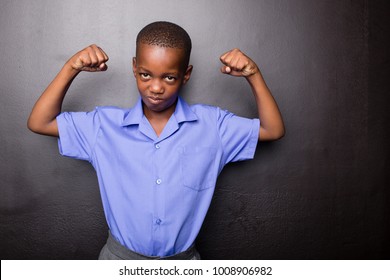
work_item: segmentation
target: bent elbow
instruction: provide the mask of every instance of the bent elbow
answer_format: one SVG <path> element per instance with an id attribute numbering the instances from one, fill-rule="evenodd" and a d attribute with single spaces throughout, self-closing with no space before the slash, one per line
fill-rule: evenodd
<path id="1" fill-rule="evenodd" d="M 36 132 L 36 127 L 35 127 L 33 122 L 31 120 L 31 116 L 27 121 L 27 127 L 30 131 L 35 132 Z"/>
<path id="2" fill-rule="evenodd" d="M 27 122 L 27 128 L 32 132 L 39 134 L 41 134 L 41 130 L 39 126 L 29 118 Z"/>
<path id="3" fill-rule="evenodd" d="M 284 137 L 285 133 L 285 130 L 283 126 L 282 128 L 275 130 L 269 131 L 265 129 L 261 129 L 259 135 L 259 140 L 262 141 L 275 141 L 280 139 Z"/>
<path id="4" fill-rule="evenodd" d="M 270 135 L 270 139 L 268 140 L 273 141 L 279 140 L 284 137 L 285 133 L 285 130 L 280 130 L 282 131 L 275 132 L 274 134 Z"/>
<path id="5" fill-rule="evenodd" d="M 284 127 L 277 133 L 275 141 L 276 140 L 278 140 L 284 137 L 285 135 L 285 128 Z"/>
<path id="6" fill-rule="evenodd" d="M 35 133 L 43 135 L 52 136 L 58 137 L 58 129 L 55 123 L 50 123 L 45 125 L 35 121 L 31 120 L 31 117 L 27 122 L 27 128 L 31 131 Z"/>
<path id="7" fill-rule="evenodd" d="M 283 121 L 282 121 L 280 125 L 273 131 L 273 135 L 274 139 L 272 140 L 278 140 L 284 137 L 285 133 L 285 127 Z"/>

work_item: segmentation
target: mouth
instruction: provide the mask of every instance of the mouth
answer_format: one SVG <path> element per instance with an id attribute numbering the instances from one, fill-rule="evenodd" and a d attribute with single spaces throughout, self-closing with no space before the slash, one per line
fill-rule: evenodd
<path id="1" fill-rule="evenodd" d="M 162 102 L 163 100 L 164 99 L 157 97 L 153 96 L 149 96 L 147 97 L 150 102 L 155 104 L 158 103 Z"/>
<path id="2" fill-rule="evenodd" d="M 162 100 L 162 98 L 153 96 L 148 96 L 149 99 L 156 100 Z"/>

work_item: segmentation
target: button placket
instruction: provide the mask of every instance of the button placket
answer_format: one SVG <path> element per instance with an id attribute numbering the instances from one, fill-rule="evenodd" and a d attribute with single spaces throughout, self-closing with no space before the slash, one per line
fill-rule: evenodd
<path id="1" fill-rule="evenodd" d="M 158 244 L 162 238 L 163 231 L 160 230 L 163 226 L 163 222 L 162 220 L 164 217 L 164 206 L 165 204 L 163 200 L 164 198 L 163 179 L 164 175 L 162 165 L 155 164 L 155 178 L 154 193 L 155 191 L 154 198 L 155 198 L 154 205 L 153 216 L 154 216 L 153 220 L 154 234 L 153 238 Z M 153 143 L 154 155 L 156 162 L 161 162 L 163 154 L 162 154 L 160 141 Z"/>
<path id="2" fill-rule="evenodd" d="M 156 180 L 156 184 L 159 185 L 161 185 L 162 181 L 162 179 L 161 178 L 157 178 Z M 159 143 L 156 143 L 154 146 L 156 150 L 159 150 L 160 148 L 161 147 Z"/>

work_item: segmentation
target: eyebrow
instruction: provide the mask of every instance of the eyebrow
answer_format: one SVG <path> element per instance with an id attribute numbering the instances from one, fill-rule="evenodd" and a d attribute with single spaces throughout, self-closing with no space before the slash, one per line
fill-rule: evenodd
<path id="1" fill-rule="evenodd" d="M 180 74 L 177 72 L 166 72 L 162 74 L 162 76 L 166 76 L 169 75 L 173 76 L 177 76 Z M 151 73 L 153 72 L 141 66 L 136 68 L 138 69 L 136 70 L 143 72 Z"/>

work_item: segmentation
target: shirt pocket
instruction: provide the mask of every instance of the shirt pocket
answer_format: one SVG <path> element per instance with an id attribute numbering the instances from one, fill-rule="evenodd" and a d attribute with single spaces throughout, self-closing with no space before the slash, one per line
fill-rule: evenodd
<path id="1" fill-rule="evenodd" d="M 217 149 L 213 147 L 184 147 L 180 149 L 180 161 L 181 175 L 182 181 L 184 186 L 196 191 L 200 191 L 209 188 L 214 187 L 216 182 L 217 175 L 217 171 L 215 167 L 216 159 Z"/>

